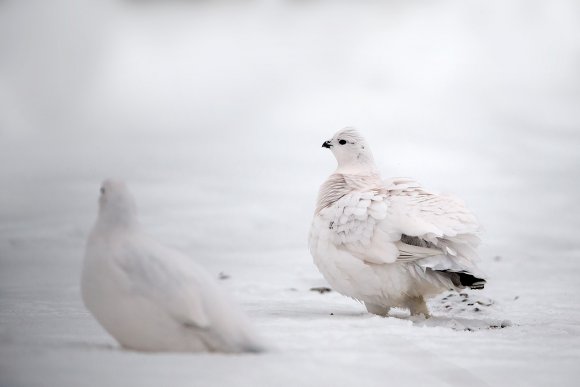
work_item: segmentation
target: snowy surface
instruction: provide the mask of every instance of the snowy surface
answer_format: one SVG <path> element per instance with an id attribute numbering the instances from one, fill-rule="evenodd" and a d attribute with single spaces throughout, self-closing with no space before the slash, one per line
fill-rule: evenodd
<path id="1" fill-rule="evenodd" d="M 0 47 L 4 52 L 0 73 L 0 386 L 228 386 L 422 386 L 575 386 L 580 375 L 580 239 L 580 71 L 580 8 L 575 1 L 521 1 L 362 2 L 356 3 L 318 1 L 228 2 L 137 6 L 133 2 L 76 2 L 87 7 L 54 8 L 46 19 L 42 2 L 32 10 L 7 2 L 0 4 Z M 485 226 L 481 265 L 491 278 L 485 290 L 430 300 L 432 320 L 411 319 L 400 309 L 387 319 L 365 314 L 363 306 L 333 292 L 321 294 L 309 289 L 325 285 L 305 246 L 318 186 L 334 168 L 333 156 L 319 147 L 336 129 L 354 124 L 366 135 L 385 176 L 412 176 L 429 188 L 463 197 Z M 235 294 L 273 350 L 264 355 L 209 355 L 139 354 L 120 350 L 83 308 L 79 292 L 79 279 L 85 239 L 95 217 L 99 182 L 109 176 L 125 177 L 136 196 L 144 228 L 165 243 L 185 251 L 213 273 L 230 276 L 221 282 Z M 41 26 L 20 36 L 13 33 L 31 20 Z"/>

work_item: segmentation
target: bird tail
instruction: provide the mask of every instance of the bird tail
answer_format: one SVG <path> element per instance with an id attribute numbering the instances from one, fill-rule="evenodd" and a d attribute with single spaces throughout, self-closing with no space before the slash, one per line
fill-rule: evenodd
<path id="1" fill-rule="evenodd" d="M 458 272 L 447 270 L 433 270 L 436 272 L 441 274 L 450 279 L 454 286 L 461 288 L 468 287 L 472 289 L 478 290 L 483 289 L 486 283 L 486 280 L 475 275 L 464 271 L 458 271 Z"/>

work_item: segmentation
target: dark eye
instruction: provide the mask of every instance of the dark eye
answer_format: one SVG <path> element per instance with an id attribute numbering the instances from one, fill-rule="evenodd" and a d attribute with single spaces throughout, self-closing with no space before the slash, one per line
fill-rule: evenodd
<path id="1" fill-rule="evenodd" d="M 340 140 L 339 141 L 340 146 L 341 145 L 345 145 L 347 142 L 347 141 L 342 139 Z"/>
<path id="2" fill-rule="evenodd" d="M 105 188 L 103 187 L 101 187 L 100 190 L 101 195 L 104 195 L 105 193 Z"/>

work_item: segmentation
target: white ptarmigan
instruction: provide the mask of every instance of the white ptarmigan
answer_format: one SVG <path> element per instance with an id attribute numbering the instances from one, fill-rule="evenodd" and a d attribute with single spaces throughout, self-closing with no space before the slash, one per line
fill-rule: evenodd
<path id="1" fill-rule="evenodd" d="M 100 324 L 124 347 L 131 350 L 161 352 L 259 352 L 263 345 L 255 336 L 246 317 L 228 298 L 214 279 L 188 256 L 160 244 L 143 233 L 138 223 L 134 199 L 123 182 L 106 179 L 101 188 L 98 217 L 87 242 L 81 282 L 82 297 L 86 306 Z"/>
<path id="2" fill-rule="evenodd" d="M 485 283 L 484 277 L 475 265 L 479 225 L 472 213 L 457 199 L 428 192 L 413 180 L 405 178 L 381 179 L 368 144 L 354 128 L 346 128 L 337 132 L 333 138 L 323 143 L 323 147 L 331 149 L 338 163 L 338 167 L 321 186 L 309 239 L 310 250 L 316 265 L 333 289 L 342 294 L 363 302 L 370 313 L 386 316 L 391 307 L 409 308 L 411 315 L 430 316 L 425 299 L 447 290 L 464 288 L 481 289 Z"/>

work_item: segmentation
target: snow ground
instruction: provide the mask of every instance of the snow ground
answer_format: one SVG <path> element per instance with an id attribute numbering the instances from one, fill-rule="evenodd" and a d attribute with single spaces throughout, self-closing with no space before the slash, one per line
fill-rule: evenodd
<path id="1" fill-rule="evenodd" d="M 131 2 L 67 10 L 92 17 L 73 18 L 73 25 L 58 23 L 59 12 L 53 13 L 54 25 L 38 16 L 45 27 L 13 43 L 5 38 L 33 10 L 0 4 L 0 46 L 6 54 L 0 69 L 0 386 L 575 386 L 580 375 L 580 13 L 575 1 L 442 1 L 431 5 L 424 2 L 363 2 L 353 5 L 321 1 L 249 2 L 138 7 Z M 362 306 L 333 292 L 321 294 L 309 289 L 326 285 L 312 263 L 305 243 L 318 186 L 335 165 L 331 155 L 319 148 L 323 140 L 345 125 L 357 125 L 370 139 L 378 163 L 386 176 L 412 176 L 433 189 L 454 193 L 466 200 L 485 225 L 482 266 L 491 278 L 486 290 L 430 300 L 434 318 L 410 320 L 403 310 L 386 319 L 365 314 Z M 136 194 L 144 227 L 161 240 L 190 254 L 216 276 L 222 271 L 230 277 L 224 281 L 253 319 L 273 350 L 261 356 L 138 354 L 120 350 L 83 308 L 78 291 L 84 242 L 95 216 L 99 181 L 109 176 L 125 177 Z M 77 50 L 75 35 L 94 45 L 84 53 Z M 81 31 L 73 35 L 59 28 L 75 28 Z M 43 56 L 48 48 L 58 50 L 54 55 Z M 62 44 L 49 47 L 55 36 Z"/>

